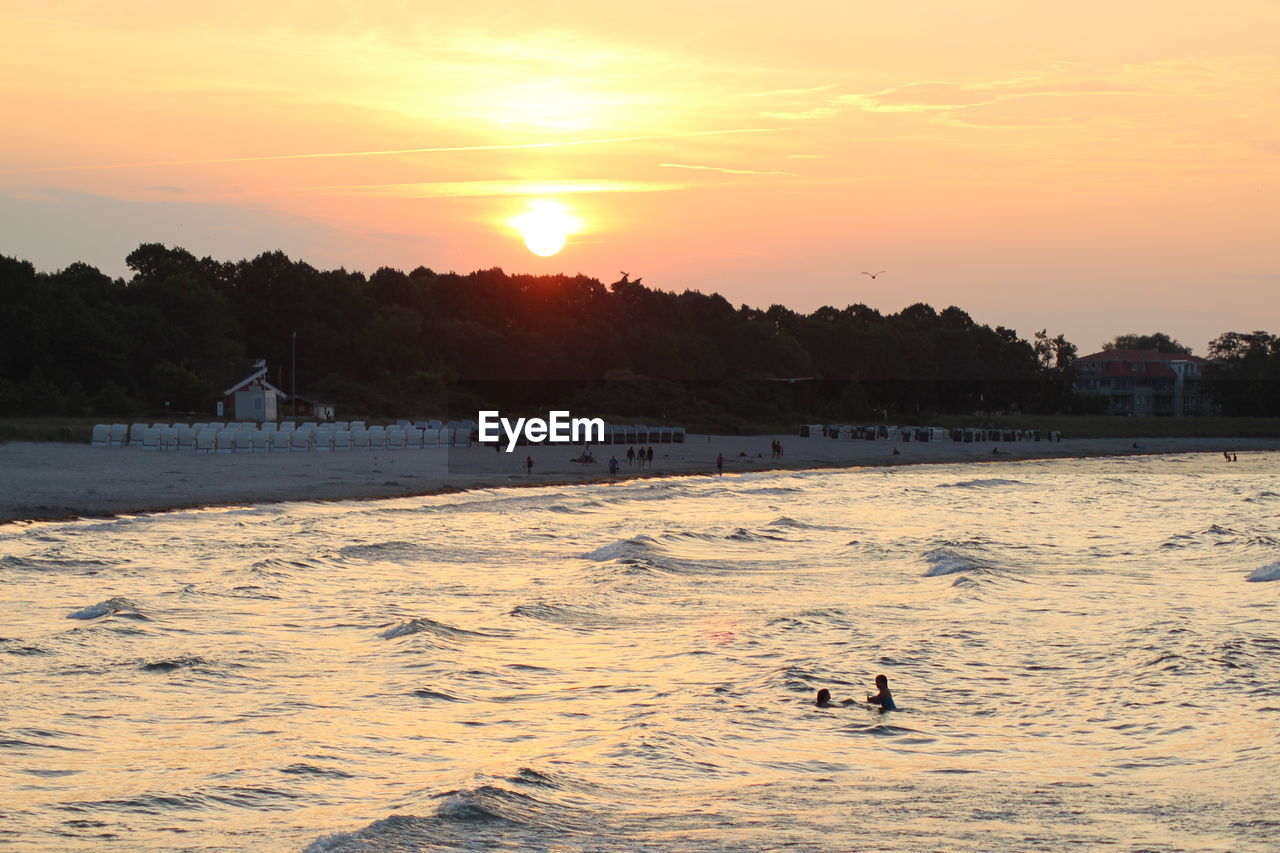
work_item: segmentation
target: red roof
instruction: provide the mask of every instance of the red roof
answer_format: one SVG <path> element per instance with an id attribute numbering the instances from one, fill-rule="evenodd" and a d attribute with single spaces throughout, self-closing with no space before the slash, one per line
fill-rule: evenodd
<path id="1" fill-rule="evenodd" d="M 1155 350 L 1103 350 L 1103 351 L 1080 357 L 1077 361 L 1098 362 L 1125 361 L 1133 363 L 1183 361 L 1205 362 L 1207 360 L 1198 356 L 1181 353 L 1168 353 Z"/>

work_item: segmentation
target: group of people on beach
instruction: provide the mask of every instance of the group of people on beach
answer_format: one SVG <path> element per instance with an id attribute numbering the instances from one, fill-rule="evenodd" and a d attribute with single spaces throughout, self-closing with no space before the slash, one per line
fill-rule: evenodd
<path id="1" fill-rule="evenodd" d="M 651 467 L 654 459 L 654 451 L 652 446 L 642 447 L 638 451 L 633 447 L 629 447 L 626 456 L 629 466 L 637 461 L 642 469 L 647 466 Z"/>
<path id="2" fill-rule="evenodd" d="M 879 706 L 882 712 L 898 710 L 888 685 L 887 677 L 882 674 L 876 676 L 874 681 L 878 691 L 874 694 L 867 694 L 866 703 Z M 832 701 L 829 688 L 818 689 L 815 705 L 821 708 L 836 707 L 837 703 Z M 845 706 L 856 704 L 856 699 L 846 699 L 837 704 Z"/>

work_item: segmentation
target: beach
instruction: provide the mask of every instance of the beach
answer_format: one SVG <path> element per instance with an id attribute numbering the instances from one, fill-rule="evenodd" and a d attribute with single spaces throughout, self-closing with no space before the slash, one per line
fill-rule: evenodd
<path id="1" fill-rule="evenodd" d="M 1243 454 L 1280 450 L 1280 439 L 1114 438 L 989 443 L 859 441 L 779 435 L 737 436 L 690 434 L 685 443 L 653 445 L 654 459 L 651 468 L 627 463 L 625 445 L 592 447 L 595 463 L 583 464 L 573 460 L 582 448 L 564 445 L 536 445 L 500 453 L 487 446 L 370 451 L 201 454 L 184 451 L 146 451 L 140 447 L 104 448 L 84 444 L 11 442 L 0 446 L 0 522 L 112 516 L 194 507 L 401 497 L 467 489 L 609 481 L 609 456 L 619 457 L 618 479 L 705 474 L 714 476 L 716 455 L 723 454 L 725 476 L 775 470 L 1182 453 Z M 772 458 L 772 441 L 783 443 L 783 457 Z M 526 456 L 534 460 L 532 474 L 526 471 Z"/>

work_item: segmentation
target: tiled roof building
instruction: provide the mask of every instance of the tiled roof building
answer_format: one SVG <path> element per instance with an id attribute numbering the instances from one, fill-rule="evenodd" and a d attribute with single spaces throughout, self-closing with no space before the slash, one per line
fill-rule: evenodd
<path id="1" fill-rule="evenodd" d="M 1201 386 L 1206 360 L 1196 356 L 1179 353 L 1167 353 L 1154 350 L 1106 350 L 1078 358 L 1075 388 L 1079 393 L 1101 395 L 1108 397 L 1108 413 L 1141 416 L 1173 416 L 1210 414 L 1212 409 Z"/>

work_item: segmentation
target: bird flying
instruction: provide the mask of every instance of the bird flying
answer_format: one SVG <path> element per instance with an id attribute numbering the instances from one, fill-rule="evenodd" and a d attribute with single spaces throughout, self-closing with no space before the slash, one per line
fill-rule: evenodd
<path id="1" fill-rule="evenodd" d="M 866 275 L 873 279 L 876 279 L 878 275 L 883 274 L 887 270 L 881 270 L 874 273 L 864 271 L 860 274 Z"/>

